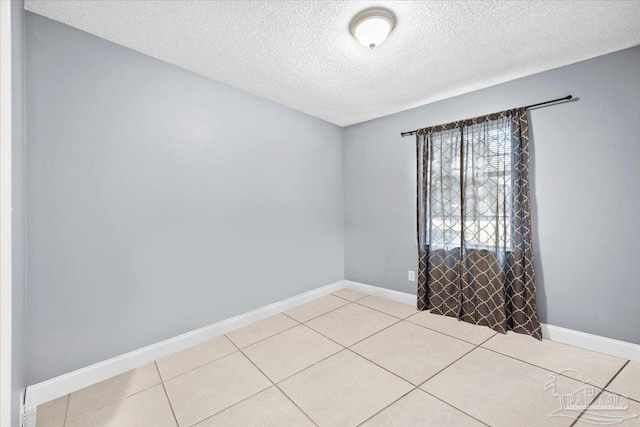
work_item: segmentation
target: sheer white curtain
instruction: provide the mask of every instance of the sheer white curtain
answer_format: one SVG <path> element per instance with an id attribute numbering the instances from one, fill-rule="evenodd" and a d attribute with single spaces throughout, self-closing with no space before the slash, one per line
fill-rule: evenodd
<path id="1" fill-rule="evenodd" d="M 418 176 L 418 234 L 420 265 L 418 280 L 418 307 L 439 314 L 456 317 L 471 323 L 486 325 L 498 331 L 516 330 L 541 338 L 535 303 L 535 290 L 532 257 L 528 173 L 528 127 L 525 109 L 516 109 L 482 117 L 419 130 L 417 134 Z"/>

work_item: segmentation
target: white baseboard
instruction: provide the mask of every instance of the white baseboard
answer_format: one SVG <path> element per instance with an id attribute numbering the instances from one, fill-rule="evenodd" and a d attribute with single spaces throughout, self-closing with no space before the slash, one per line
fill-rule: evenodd
<path id="1" fill-rule="evenodd" d="M 417 299 L 416 295 L 402 292 L 380 287 L 358 282 L 347 280 L 345 280 L 345 288 L 355 291 L 394 301 L 410 305 L 414 305 L 417 303 Z"/>
<path id="2" fill-rule="evenodd" d="M 640 345 L 613 339 L 578 331 L 557 326 L 543 324 L 541 325 L 543 336 L 545 339 L 570 345 L 630 360 L 640 361 Z M 357 282 L 345 280 L 345 287 L 352 290 L 407 304 L 416 304 L 416 295 L 397 291 Z"/>
<path id="3" fill-rule="evenodd" d="M 622 358 L 640 362 L 640 345 L 623 341 L 600 336 L 556 326 L 545 324 L 541 325 L 543 337 L 549 340 L 559 342 L 578 347 Z"/>
<path id="4" fill-rule="evenodd" d="M 290 298 L 178 336 L 72 372 L 28 387 L 26 391 L 25 411 L 35 419 L 34 409 L 41 404 L 120 374 L 221 335 L 344 288 L 411 305 L 416 304 L 416 295 L 347 280 L 341 280 L 336 282 Z M 640 361 L 640 345 L 612 339 L 551 325 L 542 324 L 543 337 L 547 339 L 631 360 Z"/>
<path id="5" fill-rule="evenodd" d="M 83 368 L 28 387 L 27 386 L 24 412 L 29 413 L 41 404 L 149 363 L 208 340 L 279 313 L 344 288 L 344 281 L 341 280 L 310 291 L 254 310 L 172 338 Z"/>

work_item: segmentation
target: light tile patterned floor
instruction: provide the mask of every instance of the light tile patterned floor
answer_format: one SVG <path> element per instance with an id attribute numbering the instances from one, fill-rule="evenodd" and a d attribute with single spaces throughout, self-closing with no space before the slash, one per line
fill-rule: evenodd
<path id="1" fill-rule="evenodd" d="M 347 290 L 324 297 L 79 391 L 39 406 L 37 412 L 37 427 L 222 426 L 483 426 L 579 426 L 622 420 L 622 426 L 640 426 L 640 364 L 574 347 L 512 333 L 500 335 L 485 327 L 475 326 L 449 318 L 416 311 L 414 307 Z M 560 398 L 564 395 L 584 396 L 594 403 L 588 412 L 561 408 Z M 592 409 L 601 402 L 628 404 L 626 409 Z"/>

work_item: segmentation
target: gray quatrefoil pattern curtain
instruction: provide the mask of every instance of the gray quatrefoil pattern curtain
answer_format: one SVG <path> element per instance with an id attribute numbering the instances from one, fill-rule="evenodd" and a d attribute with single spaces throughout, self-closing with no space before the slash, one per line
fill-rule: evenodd
<path id="1" fill-rule="evenodd" d="M 520 108 L 417 131 L 418 187 L 418 240 L 419 248 L 418 309 L 453 317 L 474 324 L 485 325 L 501 333 L 511 330 L 541 339 L 541 331 L 536 308 L 532 247 L 528 163 L 528 124 L 525 108 Z"/>

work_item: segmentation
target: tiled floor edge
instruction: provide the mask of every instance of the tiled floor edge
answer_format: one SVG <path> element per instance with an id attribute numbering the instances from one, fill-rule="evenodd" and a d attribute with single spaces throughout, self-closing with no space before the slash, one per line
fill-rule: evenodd
<path id="1" fill-rule="evenodd" d="M 566 344 L 601 353 L 629 360 L 640 361 L 640 344 L 632 343 L 583 332 L 566 328 L 542 323 L 541 325 L 543 338 L 553 341 Z M 416 304 L 416 298 L 414 294 L 398 291 L 377 286 L 345 279 L 345 288 L 402 303 L 409 304 Z"/>
<path id="2" fill-rule="evenodd" d="M 397 302 L 411 305 L 415 305 L 417 301 L 416 295 L 386 288 L 345 279 L 344 282 L 345 288 L 351 290 Z"/>
<path id="3" fill-rule="evenodd" d="M 344 288 L 406 304 L 415 304 L 416 295 L 348 280 L 340 280 L 333 283 L 275 303 L 184 334 L 78 370 L 29 387 L 26 392 L 25 412 L 32 414 L 38 405 L 135 368 L 247 325 L 332 293 Z M 640 345 L 612 339 L 554 326 L 542 324 L 543 334 L 547 339 L 631 360 L 640 360 Z"/>
<path id="4" fill-rule="evenodd" d="M 271 316 L 332 293 L 345 287 L 344 279 L 329 284 L 266 306 L 221 321 L 177 336 L 71 372 L 27 387 L 24 408 L 24 413 L 35 414 L 37 406 L 89 386 L 188 348 Z"/>

